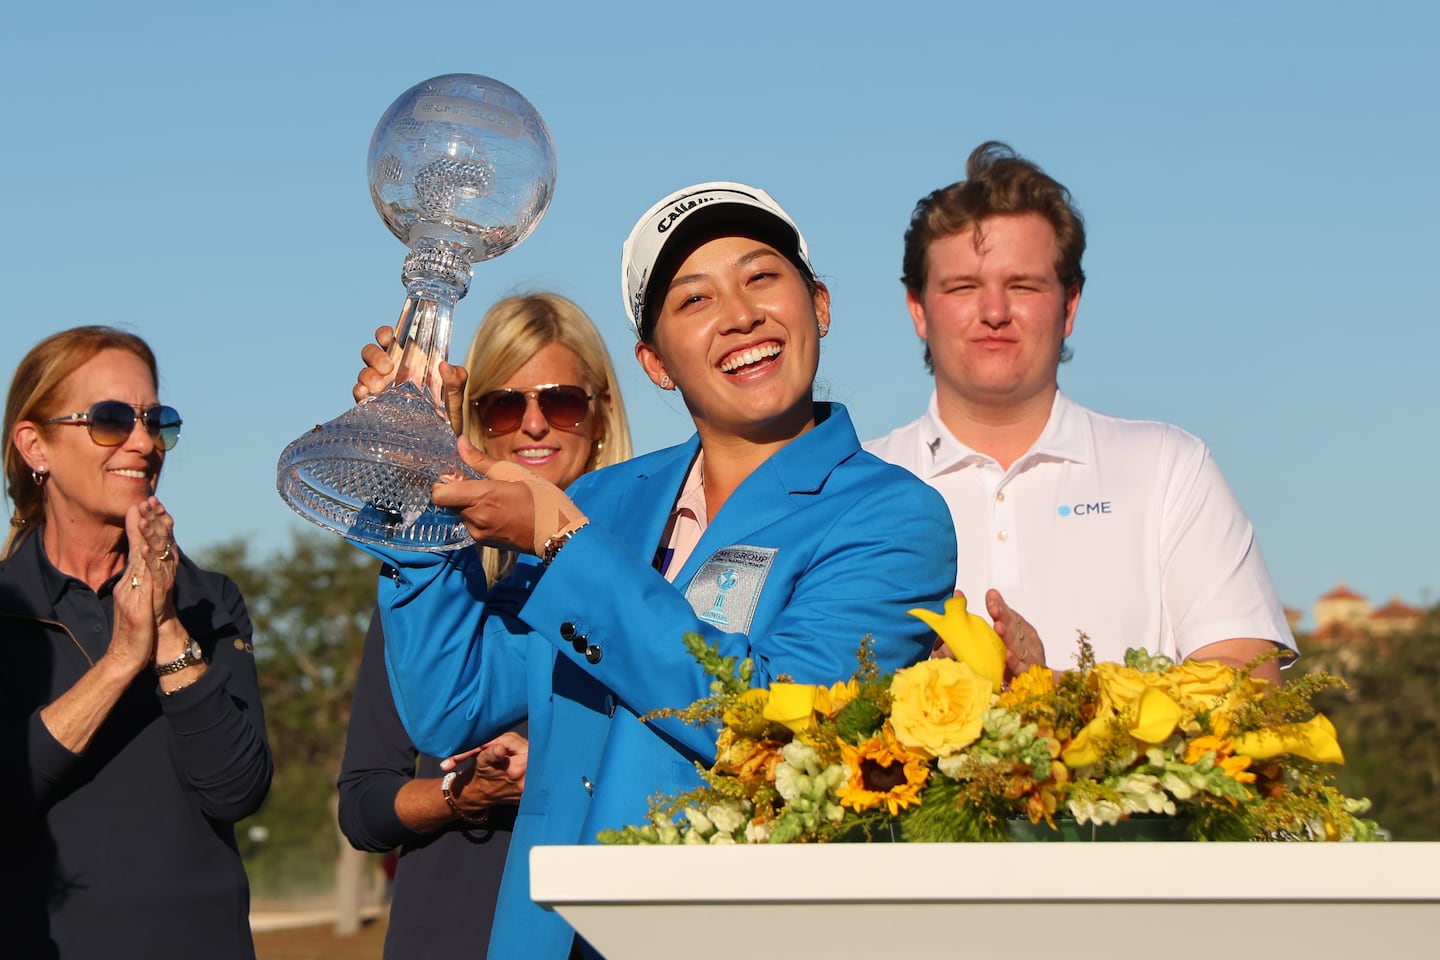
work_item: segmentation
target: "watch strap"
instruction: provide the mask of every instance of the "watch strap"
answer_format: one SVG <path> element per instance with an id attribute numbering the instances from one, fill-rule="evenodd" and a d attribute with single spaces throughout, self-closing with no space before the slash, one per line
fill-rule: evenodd
<path id="1" fill-rule="evenodd" d="M 561 549 L 571 538 L 578 531 L 588 525 L 588 519 L 568 526 L 545 541 L 541 555 L 541 559 L 544 566 L 548 567 L 558 554 Z"/>
<path id="2" fill-rule="evenodd" d="M 180 656 L 173 660 L 163 664 L 157 664 L 152 667 L 156 676 L 167 676 L 203 662 L 203 658 L 198 644 L 194 639 L 190 638 Z"/>

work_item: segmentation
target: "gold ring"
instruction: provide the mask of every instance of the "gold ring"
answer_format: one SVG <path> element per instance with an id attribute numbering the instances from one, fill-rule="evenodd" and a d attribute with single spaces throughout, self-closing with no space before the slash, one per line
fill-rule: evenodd
<path id="1" fill-rule="evenodd" d="M 140 582 L 137 574 L 132 574 L 130 581 L 130 585 L 132 589 L 136 589 L 140 586 Z"/>

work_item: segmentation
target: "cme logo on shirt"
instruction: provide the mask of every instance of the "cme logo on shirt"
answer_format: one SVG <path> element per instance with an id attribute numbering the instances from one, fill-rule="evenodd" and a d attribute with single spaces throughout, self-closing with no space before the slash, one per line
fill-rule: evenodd
<path id="1" fill-rule="evenodd" d="M 1079 517 L 1097 515 L 1107 515 L 1112 513 L 1112 503 L 1108 500 L 1093 502 L 1084 502 L 1072 504 L 1063 504 L 1058 507 L 1058 513 L 1061 518 L 1074 516 Z"/>

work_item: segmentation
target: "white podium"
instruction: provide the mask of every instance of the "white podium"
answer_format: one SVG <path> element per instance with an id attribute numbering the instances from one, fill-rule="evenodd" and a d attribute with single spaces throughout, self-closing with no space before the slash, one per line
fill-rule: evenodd
<path id="1" fill-rule="evenodd" d="M 532 899 L 560 914 L 609 960 L 735 958 L 895 958 L 962 957 L 983 960 L 1035 957 L 1067 958 L 1163 957 L 1215 959 L 1229 957 L 1371 960 L 1375 957 L 1440 958 L 1440 843 L 1237 844 L 1171 843 L 855 844 L 706 847 L 540 847 L 531 851 Z"/>

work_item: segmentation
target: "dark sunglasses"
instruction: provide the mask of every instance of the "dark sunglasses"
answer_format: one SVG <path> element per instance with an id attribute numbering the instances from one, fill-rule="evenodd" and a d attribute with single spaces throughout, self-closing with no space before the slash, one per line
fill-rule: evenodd
<path id="1" fill-rule="evenodd" d="M 138 417 L 153 440 L 163 450 L 170 451 L 178 442 L 182 420 L 174 408 L 163 405 L 154 405 L 146 408 L 115 400 L 103 400 L 95 403 L 86 411 L 47 419 L 45 424 L 83 424 L 88 427 L 90 437 L 97 445 L 109 447 L 121 445 L 132 434 Z"/>
<path id="2" fill-rule="evenodd" d="M 524 419 L 528 398 L 536 398 L 542 414 L 551 427 L 564 430 L 573 429 L 583 421 L 589 412 L 589 403 L 595 397 L 582 387 L 574 385 L 549 384 L 536 386 L 528 390 L 502 389 L 488 392 L 474 399 L 471 404 L 487 436 L 499 436 L 513 432 L 520 427 Z"/>

